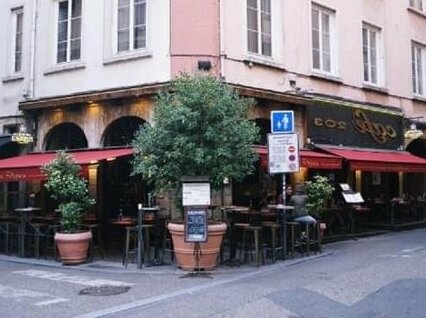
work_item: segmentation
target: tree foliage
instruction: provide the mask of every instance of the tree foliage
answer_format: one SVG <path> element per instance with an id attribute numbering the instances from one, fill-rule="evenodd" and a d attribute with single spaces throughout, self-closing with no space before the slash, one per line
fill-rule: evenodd
<path id="1" fill-rule="evenodd" d="M 160 93 L 157 97 L 154 110 L 152 126 L 148 125 L 143 126 L 136 134 L 133 144 L 136 150 L 133 162 L 133 174 L 141 174 L 143 178 L 152 183 L 157 191 L 166 191 L 179 188 L 180 180 L 182 176 L 208 176 L 214 189 L 221 188 L 225 177 L 240 180 L 253 170 L 253 164 L 257 157 L 252 146 L 258 137 L 258 130 L 254 123 L 247 119 L 248 108 L 253 104 L 253 100 L 240 98 L 231 88 L 210 76 L 189 77 L 188 75 L 181 75 L 171 83 L 170 91 Z"/>

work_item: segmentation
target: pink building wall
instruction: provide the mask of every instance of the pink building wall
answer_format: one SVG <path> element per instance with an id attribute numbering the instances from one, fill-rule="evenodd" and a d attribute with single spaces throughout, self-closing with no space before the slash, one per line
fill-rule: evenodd
<path id="1" fill-rule="evenodd" d="M 220 13 L 219 0 L 170 0 L 170 43 L 171 65 L 171 77 L 177 76 L 180 72 L 186 72 L 190 74 L 195 74 L 198 70 L 198 61 L 210 61 L 212 65 L 210 72 L 216 76 L 220 74 Z"/>

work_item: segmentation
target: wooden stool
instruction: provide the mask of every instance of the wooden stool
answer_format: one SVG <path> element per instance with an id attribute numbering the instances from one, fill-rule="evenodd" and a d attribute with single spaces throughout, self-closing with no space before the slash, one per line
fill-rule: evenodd
<path id="1" fill-rule="evenodd" d="M 138 226 L 130 226 L 125 228 L 126 232 L 125 251 L 123 259 L 123 264 L 127 269 L 129 254 L 135 255 L 137 250 L 138 232 Z M 145 231 L 144 250 L 144 262 L 146 262 L 150 254 L 150 229 L 154 227 L 154 225 L 148 224 L 142 224 L 142 236 Z"/>
<path id="2" fill-rule="evenodd" d="M 262 230 L 261 226 L 244 225 L 242 228 L 243 232 L 242 231 L 242 236 L 240 254 L 240 261 L 244 263 L 245 253 L 253 253 L 253 247 L 256 261 L 256 266 L 259 267 L 261 260 L 263 264 L 263 255 L 262 246 L 260 240 Z"/>
<path id="3" fill-rule="evenodd" d="M 315 245 L 316 246 L 316 250 L 315 251 L 321 252 L 320 232 L 319 223 L 320 222 L 311 223 L 313 222 L 302 222 L 304 223 L 300 223 L 300 227 L 305 232 L 302 232 L 301 242 L 302 246 L 302 256 L 303 254 L 303 247 L 306 247 L 306 251 L 309 257 L 311 245 Z"/>
<path id="4" fill-rule="evenodd" d="M 94 253 L 94 249 L 99 250 L 100 255 L 102 260 L 104 257 L 103 246 L 100 228 L 99 224 L 95 223 L 85 223 L 87 224 L 83 224 L 83 226 L 89 229 L 92 233 L 92 238 L 89 243 L 89 259 L 91 263 L 93 261 Z"/>
<path id="5" fill-rule="evenodd" d="M 281 227 L 278 223 L 271 221 L 265 221 L 261 223 L 262 228 L 266 229 L 265 233 L 270 235 L 267 249 L 272 251 L 272 262 L 275 262 L 276 258 L 276 252 L 280 250 L 282 251 L 283 250 L 279 243 L 277 245 L 277 239 L 280 243 L 279 236 L 281 231 Z"/>
<path id="6" fill-rule="evenodd" d="M 294 257 L 296 247 L 297 249 L 298 247 L 301 253 L 301 249 L 300 232 L 300 223 L 296 222 L 287 222 L 287 228 L 289 231 L 289 241 L 288 241 L 291 253 L 291 256 Z"/>

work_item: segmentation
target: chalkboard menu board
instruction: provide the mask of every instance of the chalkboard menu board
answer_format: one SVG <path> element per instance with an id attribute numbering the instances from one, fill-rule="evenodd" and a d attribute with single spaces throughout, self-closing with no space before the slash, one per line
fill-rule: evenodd
<path id="1" fill-rule="evenodd" d="M 185 219 L 185 242 L 203 242 L 207 241 L 207 208 L 198 208 L 190 206 L 186 208 Z"/>

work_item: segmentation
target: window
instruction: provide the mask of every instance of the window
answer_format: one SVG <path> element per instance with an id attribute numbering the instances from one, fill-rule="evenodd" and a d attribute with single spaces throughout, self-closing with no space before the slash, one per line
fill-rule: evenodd
<path id="1" fill-rule="evenodd" d="M 12 10 L 13 20 L 13 36 L 12 41 L 13 53 L 12 57 L 13 61 L 12 66 L 13 64 L 13 73 L 19 73 L 22 69 L 22 48 L 23 26 L 23 10 L 24 9 L 21 8 Z"/>
<path id="2" fill-rule="evenodd" d="M 426 86 L 425 82 L 426 72 L 426 68 L 425 64 L 426 60 L 426 46 L 413 42 L 412 45 L 412 75 L 413 93 L 420 95 L 426 95 Z"/>
<path id="3" fill-rule="evenodd" d="M 58 14 L 57 37 L 57 52 L 56 57 L 57 63 L 67 62 L 80 59 L 81 55 L 81 36 L 82 4 L 82 0 L 67 0 L 58 2 Z"/>
<path id="4" fill-rule="evenodd" d="M 367 24 L 363 24 L 362 33 L 363 48 L 362 49 L 363 54 L 364 76 L 364 82 L 375 85 L 379 85 L 379 50 L 378 43 L 379 39 L 380 29 Z"/>
<path id="5" fill-rule="evenodd" d="M 122 52 L 146 48 L 146 0 L 118 0 L 117 13 L 117 52 Z"/>
<path id="6" fill-rule="evenodd" d="M 263 55 L 268 57 L 272 56 L 271 10 L 271 0 L 247 0 L 247 34 L 248 52 Z"/>
<path id="7" fill-rule="evenodd" d="M 410 7 L 411 7 L 420 11 L 423 11 L 423 1 L 421 0 L 410 0 Z"/>
<path id="8" fill-rule="evenodd" d="M 327 73 L 335 73 L 333 62 L 335 64 L 333 53 L 333 34 L 334 12 L 330 10 L 317 5 L 313 5 L 311 14 L 312 24 L 312 53 L 313 69 Z"/>

